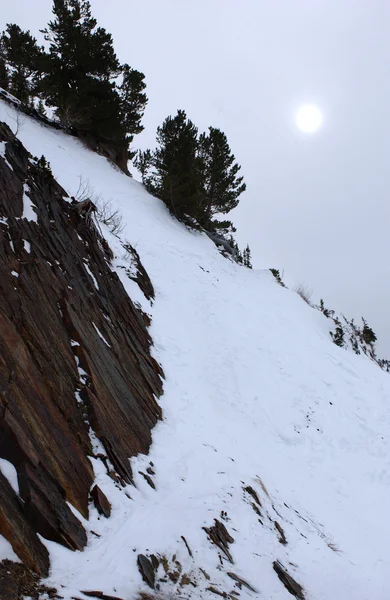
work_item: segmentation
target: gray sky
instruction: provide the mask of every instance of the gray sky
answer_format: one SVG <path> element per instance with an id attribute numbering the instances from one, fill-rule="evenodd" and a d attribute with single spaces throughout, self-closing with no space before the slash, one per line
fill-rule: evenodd
<path id="1" fill-rule="evenodd" d="M 167 115 L 182 107 L 201 130 L 213 125 L 225 131 L 247 182 L 247 191 L 232 216 L 239 230 L 236 236 L 242 245 L 249 241 L 255 268 L 284 268 L 287 284 L 304 283 L 314 291 L 313 301 L 323 297 L 326 305 L 357 318 L 364 316 L 379 336 L 378 350 L 390 358 L 390 280 L 388 267 L 390 210 L 389 196 L 390 184 L 390 4 L 389 0 L 196 0 L 91 0 L 92 8 L 100 24 L 113 34 L 119 59 L 146 73 L 149 103 L 144 122 L 146 130 L 136 142 L 141 147 L 154 146 L 155 129 Z M 51 0 L 0 0 L 2 23 L 13 21 L 37 34 L 50 16 Z M 299 105 L 308 102 L 316 103 L 324 112 L 324 126 L 314 135 L 303 134 L 295 128 L 294 115 Z"/>

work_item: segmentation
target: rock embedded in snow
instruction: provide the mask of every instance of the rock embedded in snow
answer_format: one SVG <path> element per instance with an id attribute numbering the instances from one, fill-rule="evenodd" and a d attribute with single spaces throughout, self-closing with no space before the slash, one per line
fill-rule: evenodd
<path id="1" fill-rule="evenodd" d="M 95 506 L 99 513 L 103 515 L 107 518 L 109 518 L 111 514 L 111 505 L 103 491 L 102 491 L 98 485 L 95 485 L 91 491 L 91 496 L 93 500 Z"/>
<path id="2" fill-rule="evenodd" d="M 82 591 L 81 593 L 88 597 L 95 598 L 99 600 L 123 600 L 117 596 L 115 596 L 107 595 L 100 591 Z"/>
<path id="3" fill-rule="evenodd" d="M 208 528 L 204 527 L 204 529 L 208 535 L 210 540 L 221 549 L 229 561 L 232 563 L 234 562 L 231 554 L 229 549 L 229 545 L 234 542 L 234 538 L 230 535 L 225 525 L 216 519 L 214 519 L 215 525 Z"/>
<path id="4" fill-rule="evenodd" d="M 279 578 L 289 592 L 294 596 L 300 600 L 305 600 L 305 597 L 302 586 L 298 583 L 295 580 L 288 572 L 282 564 L 277 560 L 273 562 L 273 567 Z"/>
<path id="5" fill-rule="evenodd" d="M 139 553 L 137 560 L 138 568 L 141 574 L 143 580 L 153 589 L 155 588 L 155 569 L 153 564 L 151 560 L 144 555 Z"/>

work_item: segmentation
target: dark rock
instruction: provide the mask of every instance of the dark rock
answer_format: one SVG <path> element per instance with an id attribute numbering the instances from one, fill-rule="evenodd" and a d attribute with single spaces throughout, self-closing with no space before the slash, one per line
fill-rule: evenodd
<path id="1" fill-rule="evenodd" d="M 34 529 L 25 516 L 23 504 L 18 497 L 8 481 L 0 470 L 0 535 L 4 536 L 11 544 L 15 553 L 16 553 L 26 566 L 32 569 L 41 576 L 47 576 L 49 572 L 49 568 L 50 564 L 48 551 L 39 539 Z"/>
<path id="2" fill-rule="evenodd" d="M 110 596 L 105 594 L 100 591 L 82 591 L 81 593 L 89 597 L 96 598 L 102 600 L 122 600 L 122 599 L 116 596 Z"/>
<path id="3" fill-rule="evenodd" d="M 33 523 L 36 530 L 45 538 L 61 544 L 72 550 L 82 550 L 87 542 L 87 536 L 80 522 L 64 501 L 64 493 L 50 476 L 46 474 L 40 466 L 36 467 L 25 462 L 20 465 L 19 474 L 20 493 L 24 501 L 24 511 L 29 522 Z"/>
<path id="4" fill-rule="evenodd" d="M 19 587 L 17 581 L 12 572 L 4 563 L 0 563 L 0 600 L 18 600 L 19 596 Z"/>
<path id="5" fill-rule="evenodd" d="M 290 594 L 294 596 L 300 600 L 305 600 L 305 598 L 302 586 L 298 583 L 293 578 L 279 561 L 273 561 L 273 567 L 279 578 L 289 592 Z"/>
<path id="6" fill-rule="evenodd" d="M 256 589 L 243 579 L 232 572 L 227 572 L 227 574 L 228 576 L 239 584 L 239 586 L 243 586 L 255 593 L 258 593 Z"/>
<path id="7" fill-rule="evenodd" d="M 138 568 L 141 574 L 143 580 L 153 589 L 155 588 L 155 570 L 152 561 L 148 559 L 145 555 L 139 553 L 137 560 Z"/>
<path id="8" fill-rule="evenodd" d="M 53 600 L 61 599 L 62 597 L 58 595 L 56 588 L 50 588 L 43 584 L 38 575 L 19 563 L 15 563 L 9 560 L 5 560 L 0 563 L 0 600 L 21 600 L 26 597 L 37 599 L 43 597 Z"/>
<path id="9" fill-rule="evenodd" d="M 279 534 L 279 535 L 278 539 L 281 544 L 286 545 L 287 545 L 287 541 L 284 530 L 283 529 L 277 521 L 274 522 L 275 527 Z"/>
<path id="10" fill-rule="evenodd" d="M 151 477 L 145 473 L 141 471 L 139 471 L 139 474 L 141 474 L 150 486 L 152 489 L 156 489 L 155 485 Z"/>
<path id="11" fill-rule="evenodd" d="M 140 310 L 129 299 L 118 277 L 110 268 L 108 246 L 88 218 L 63 199 L 67 195 L 47 170 L 29 160 L 28 154 L 5 124 L 0 124 L 0 141 L 6 141 L 5 159 L 0 156 L 0 215 L 4 218 L 0 225 L 0 457 L 9 460 L 17 470 L 24 507 L 11 489 L 0 495 L 0 532 L 8 539 L 23 562 L 43 574 L 48 570 L 47 554 L 34 531 L 73 549 L 82 549 L 86 542 L 86 536 L 82 526 L 69 508 L 68 501 L 87 519 L 89 495 L 94 476 L 88 456 L 92 454 L 89 432 L 90 426 L 102 443 L 120 482 L 132 482 L 129 456 L 147 452 L 151 441 L 151 429 L 162 414 L 155 399 L 162 391 L 162 370 L 150 354 L 151 341 Z M 33 205 L 39 222 L 22 219 L 24 189 Z M 80 378 L 76 361 L 87 374 Z M 26 251 L 23 239 L 31 244 L 31 253 Z M 93 274 L 99 290 L 86 269 L 85 263 Z M 75 398 L 75 391 L 80 393 L 81 402 Z M 10 271 L 17 271 L 19 278 L 12 276 Z M 97 334 L 96 326 L 108 344 Z"/>
<path id="12" fill-rule="evenodd" d="M 144 267 L 143 266 L 138 253 L 129 243 L 123 246 L 129 254 L 131 258 L 132 262 L 135 267 L 137 272 L 136 276 L 129 274 L 129 278 L 136 282 L 147 299 L 150 300 L 154 299 L 155 294 L 153 286 L 151 281 Z"/>
<path id="13" fill-rule="evenodd" d="M 111 505 L 106 496 L 100 488 L 96 484 L 91 491 L 91 496 L 93 500 L 95 506 L 100 514 L 102 514 L 107 518 L 109 518 L 111 514 Z"/>
<path id="14" fill-rule="evenodd" d="M 188 543 L 185 537 L 183 536 L 181 536 L 181 538 L 183 541 L 185 545 L 190 556 L 191 557 L 193 557 L 193 555 Z"/>
<path id="15" fill-rule="evenodd" d="M 208 586 L 206 589 L 212 593 L 213 593 L 224 598 L 228 598 L 229 596 L 226 592 L 222 592 L 217 589 L 213 586 Z"/>
<path id="16" fill-rule="evenodd" d="M 221 549 L 229 561 L 232 563 L 234 562 L 229 550 L 229 544 L 234 543 L 234 538 L 230 535 L 225 526 L 225 525 L 216 519 L 214 519 L 215 525 L 209 528 L 203 528 L 208 535 L 209 539 Z"/>
<path id="17" fill-rule="evenodd" d="M 245 491 L 252 496 L 252 497 L 255 501 L 260 507 L 262 506 L 260 501 L 256 492 L 251 486 L 248 486 L 244 488 L 244 492 Z"/>

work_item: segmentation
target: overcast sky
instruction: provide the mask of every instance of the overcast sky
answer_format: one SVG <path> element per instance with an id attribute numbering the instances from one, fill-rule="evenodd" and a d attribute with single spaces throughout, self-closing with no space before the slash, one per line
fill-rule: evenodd
<path id="1" fill-rule="evenodd" d="M 238 228 L 237 238 L 242 245 L 249 241 L 255 268 L 283 268 L 288 284 L 303 283 L 313 289 L 313 301 L 323 297 L 326 305 L 356 318 L 365 317 L 379 336 L 379 350 L 390 358 L 390 278 L 389 274 L 390 176 L 390 0 L 125 0 L 91 0 L 93 11 L 100 24 L 112 33 L 119 58 L 145 73 L 149 103 L 144 122 L 146 130 L 136 142 L 141 147 L 154 146 L 155 129 L 167 115 L 182 107 L 201 130 L 213 125 L 225 131 L 247 182 L 247 190 L 232 217 Z M 50 17 L 51 0 L 0 0 L 2 23 L 13 21 L 37 34 Z M 302 134 L 295 126 L 294 116 L 299 106 L 307 102 L 316 103 L 324 113 L 323 129 L 313 135 Z"/>

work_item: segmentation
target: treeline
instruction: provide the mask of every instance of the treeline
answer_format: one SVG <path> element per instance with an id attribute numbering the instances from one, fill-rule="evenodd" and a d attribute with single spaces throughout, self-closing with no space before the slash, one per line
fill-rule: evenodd
<path id="1" fill-rule="evenodd" d="M 48 109 L 62 125 L 86 141 L 92 148 L 109 156 L 126 172 L 128 160 L 133 159 L 142 176 L 143 183 L 150 192 L 164 201 L 171 213 L 187 224 L 223 236 L 235 231 L 234 225 L 223 217 L 238 205 L 239 199 L 246 187 L 226 136 L 219 128 L 211 127 L 201 134 L 182 109 L 174 116 L 169 116 L 157 130 L 156 148 L 135 154 L 132 144 L 135 135 L 143 131 L 142 118 L 148 101 L 144 75 L 127 64 L 120 64 L 115 51 L 111 34 L 98 25 L 91 13 L 90 1 L 85 0 L 53 0 L 53 18 L 41 32 L 46 43 L 43 47 L 29 31 L 24 31 L 16 24 L 8 24 L 0 39 L 0 85 L 24 103 L 34 108 L 44 115 Z M 250 251 L 248 247 L 241 253 L 233 239 L 227 237 L 237 261 L 250 266 Z"/>
<path id="2" fill-rule="evenodd" d="M 90 2 L 82 0 L 53 0 L 53 18 L 41 32 L 47 42 L 46 47 L 38 45 L 36 38 L 28 31 L 23 31 L 17 24 L 8 24 L 0 39 L 0 85 L 23 102 L 34 106 L 42 113 L 46 107 L 52 107 L 55 115 L 63 125 L 71 129 L 94 145 L 114 154 L 114 160 L 123 167 L 132 156 L 130 145 L 135 135 L 143 130 L 141 120 L 147 103 L 144 75 L 127 64 L 120 64 L 114 49 L 112 36 L 103 27 L 98 27 L 96 19 L 92 16 Z"/>

